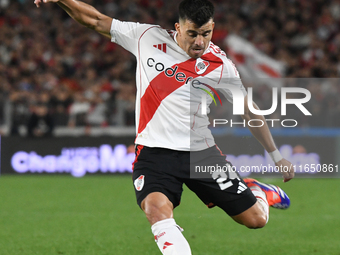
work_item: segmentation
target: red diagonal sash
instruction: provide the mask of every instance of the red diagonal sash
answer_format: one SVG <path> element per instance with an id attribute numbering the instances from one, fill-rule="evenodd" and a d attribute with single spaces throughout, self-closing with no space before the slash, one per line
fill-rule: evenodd
<path id="1" fill-rule="evenodd" d="M 185 82 L 176 80 L 175 75 L 180 72 L 185 74 L 185 80 L 190 77 L 195 78 L 199 76 L 195 71 L 196 59 L 191 59 L 178 64 L 176 64 L 171 67 L 173 70 L 177 67 L 176 74 L 172 76 L 173 77 L 167 77 L 164 72 L 159 73 L 150 83 L 141 99 L 140 106 L 140 115 L 139 120 L 138 133 L 142 132 L 150 121 L 163 100 L 169 95 L 176 90 L 185 84 Z M 205 72 L 204 75 L 208 74 L 223 64 L 222 60 L 211 53 L 203 55 L 202 59 L 210 62 L 209 66 Z"/>

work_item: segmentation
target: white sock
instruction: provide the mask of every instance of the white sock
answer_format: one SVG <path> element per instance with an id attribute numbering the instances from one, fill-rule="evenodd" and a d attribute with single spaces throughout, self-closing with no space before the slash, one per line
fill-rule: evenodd
<path id="1" fill-rule="evenodd" d="M 159 221 L 152 225 L 151 229 L 154 236 L 157 244 L 159 248 L 163 255 L 191 255 L 191 250 L 189 244 L 185 238 L 182 234 L 183 229 L 179 226 L 178 226 L 173 218 L 163 220 Z"/>
<path id="2" fill-rule="evenodd" d="M 252 192 L 257 199 L 257 200 L 263 208 L 263 209 L 266 214 L 267 218 L 266 222 L 268 223 L 269 217 L 269 206 L 267 201 L 266 194 L 262 191 L 260 187 L 254 186 L 250 187 L 250 188 Z"/>

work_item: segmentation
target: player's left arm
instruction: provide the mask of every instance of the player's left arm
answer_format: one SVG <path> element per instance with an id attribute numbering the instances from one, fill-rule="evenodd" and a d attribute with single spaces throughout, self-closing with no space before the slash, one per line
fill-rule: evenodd
<path id="1" fill-rule="evenodd" d="M 265 119 L 262 115 L 256 115 L 249 110 L 248 103 L 248 99 L 245 95 L 244 102 L 245 110 L 245 114 L 241 116 L 246 122 L 247 124 L 249 120 L 255 119 L 262 120 L 262 123 L 259 123 L 259 125 L 256 125 L 254 121 L 253 126 L 260 126 L 263 122 L 265 124 L 260 127 L 252 127 L 248 125 L 249 129 L 253 135 L 262 145 L 266 150 L 272 157 L 274 161 L 276 166 L 280 168 L 282 174 L 285 182 L 291 180 L 295 176 L 293 165 L 287 160 L 283 158 L 277 149 L 270 131 Z M 259 108 L 253 101 L 254 108 L 259 110 Z"/>

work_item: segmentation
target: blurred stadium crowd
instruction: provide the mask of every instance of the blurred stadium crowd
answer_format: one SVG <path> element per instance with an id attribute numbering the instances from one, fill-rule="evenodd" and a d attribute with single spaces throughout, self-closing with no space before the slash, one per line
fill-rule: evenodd
<path id="1" fill-rule="evenodd" d="M 41 136 L 35 127 L 44 119 L 44 126 L 39 130 L 46 130 L 48 135 L 55 125 L 73 127 L 80 126 L 134 126 L 135 82 L 135 61 L 134 56 L 113 43 L 108 39 L 76 23 L 55 4 L 47 4 L 37 9 L 32 1 L 21 0 L 17 1 L 0 0 L 0 125 L 9 125 L 11 135 L 20 134 L 19 127 L 26 126 L 29 135 Z M 338 78 L 340 73 L 340 0 L 215 0 L 216 12 L 213 42 L 227 52 L 224 39 L 230 34 L 236 34 L 251 42 L 261 51 L 273 58 L 284 62 L 286 66 L 285 77 L 306 78 Z M 154 24 L 158 24 L 172 30 L 177 19 L 177 8 L 180 1 L 150 0 L 86 0 L 104 14 L 123 20 Z M 315 83 L 306 85 L 313 95 L 310 105 L 313 118 L 306 118 L 301 124 L 307 127 L 314 126 L 340 127 L 340 84 L 329 82 L 321 84 Z M 256 94 L 255 100 L 260 107 L 269 107 L 265 105 L 271 102 L 271 92 L 268 86 L 262 85 Z"/>

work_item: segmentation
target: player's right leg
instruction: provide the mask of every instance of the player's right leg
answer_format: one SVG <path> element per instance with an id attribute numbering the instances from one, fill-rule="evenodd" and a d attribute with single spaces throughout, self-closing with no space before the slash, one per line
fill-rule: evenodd
<path id="1" fill-rule="evenodd" d="M 151 225 L 151 229 L 158 247 L 163 255 L 191 255 L 190 247 L 182 233 L 183 229 L 177 225 L 173 217 L 173 209 L 179 205 L 182 189 L 182 182 L 180 181 L 171 174 L 176 168 L 176 152 L 171 150 L 156 148 L 150 148 L 141 146 L 137 146 L 136 151 L 136 159 L 134 163 L 133 177 L 136 195 L 138 204 L 145 213 L 147 218 Z"/>
<path id="2" fill-rule="evenodd" d="M 149 194 L 148 194 L 141 204 L 141 208 L 144 212 L 148 220 L 151 225 L 155 224 L 155 223 L 166 219 L 173 218 L 173 205 L 169 199 L 163 193 L 159 192 L 153 192 Z"/>
<path id="3" fill-rule="evenodd" d="M 191 255 L 190 246 L 185 238 L 182 233 L 183 229 L 179 226 L 178 226 L 173 218 L 173 206 L 169 199 L 165 195 L 160 192 L 154 192 L 149 194 L 148 194 L 141 204 L 141 207 L 145 214 L 151 225 L 151 229 L 154 236 L 156 242 L 162 254 L 167 255 Z"/>

